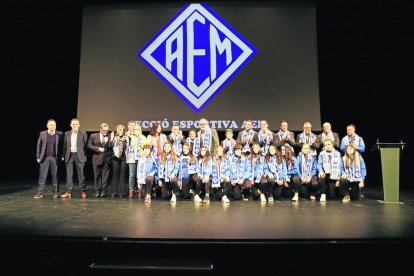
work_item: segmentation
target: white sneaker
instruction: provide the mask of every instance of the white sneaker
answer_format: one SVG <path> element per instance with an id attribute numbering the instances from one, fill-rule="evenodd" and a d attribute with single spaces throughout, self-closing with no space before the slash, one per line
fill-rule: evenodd
<path id="1" fill-rule="evenodd" d="M 170 201 L 172 202 L 176 202 L 176 195 L 173 193 Z"/>
<path id="2" fill-rule="evenodd" d="M 273 202 L 274 200 L 273 195 L 269 195 L 271 196 L 268 196 L 268 200 L 269 202 Z"/>
<path id="3" fill-rule="evenodd" d="M 200 198 L 198 194 L 195 194 L 194 198 L 194 202 L 198 203 L 202 203 L 202 199 Z"/>
<path id="4" fill-rule="evenodd" d="M 320 198 L 320 202 L 325 202 L 326 200 L 326 194 L 321 194 Z"/>
<path id="5" fill-rule="evenodd" d="M 316 197 L 313 195 L 311 195 L 310 198 L 310 200 L 316 200 Z"/>
<path id="6" fill-rule="evenodd" d="M 230 201 L 226 195 L 225 194 L 222 198 L 222 202 L 226 203 L 230 203 Z"/>
<path id="7" fill-rule="evenodd" d="M 145 198 L 145 203 L 150 203 L 151 201 L 151 195 L 149 194 L 147 194 Z"/>
<path id="8" fill-rule="evenodd" d="M 342 202 L 346 203 L 344 202 L 350 202 L 350 196 L 349 195 L 345 195 L 342 201 Z"/>
<path id="9" fill-rule="evenodd" d="M 204 198 L 203 203 L 209 203 L 210 201 L 209 195 L 207 193 Z"/>
<path id="10" fill-rule="evenodd" d="M 296 201 L 297 203 L 298 199 L 298 195 L 296 193 L 292 199 L 292 201 Z"/>
<path id="11" fill-rule="evenodd" d="M 264 194 L 260 194 L 260 198 L 261 202 L 266 202 L 266 198 Z"/>

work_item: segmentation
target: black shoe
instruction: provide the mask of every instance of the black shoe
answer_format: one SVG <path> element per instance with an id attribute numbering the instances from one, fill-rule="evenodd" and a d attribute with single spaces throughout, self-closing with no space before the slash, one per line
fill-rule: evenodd
<path id="1" fill-rule="evenodd" d="M 95 198 L 99 198 L 100 196 L 100 192 L 98 191 L 96 191 L 95 196 Z"/>
<path id="2" fill-rule="evenodd" d="M 106 197 L 107 196 L 106 191 L 102 191 L 100 194 L 100 197 Z"/>

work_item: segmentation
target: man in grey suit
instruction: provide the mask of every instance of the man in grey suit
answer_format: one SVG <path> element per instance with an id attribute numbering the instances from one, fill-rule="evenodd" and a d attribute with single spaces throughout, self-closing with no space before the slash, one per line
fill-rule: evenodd
<path id="1" fill-rule="evenodd" d="M 199 125 L 200 129 L 198 132 L 198 138 L 199 136 L 201 146 L 205 146 L 208 148 L 211 155 L 214 155 L 215 151 L 219 145 L 219 141 L 218 134 L 216 129 L 210 128 L 208 120 L 205 118 L 201 118 L 199 121 Z"/>
<path id="2" fill-rule="evenodd" d="M 94 174 L 95 192 L 95 197 L 106 197 L 106 191 L 110 170 L 111 157 L 110 153 L 108 131 L 109 127 L 107 123 L 101 123 L 100 128 L 100 132 L 92 134 L 91 135 L 88 141 L 88 147 L 93 153 L 92 158 L 92 162 Z"/>
<path id="3" fill-rule="evenodd" d="M 43 198 L 43 194 L 49 170 L 50 169 L 52 179 L 53 189 L 53 199 L 58 198 L 59 186 L 58 179 L 57 175 L 58 163 L 60 159 L 61 151 L 61 144 L 62 132 L 56 130 L 56 121 L 50 118 L 47 122 L 47 130 L 40 132 L 39 138 L 37 144 L 36 158 L 38 163 L 40 164 L 39 176 L 38 191 L 33 198 Z"/>
<path id="4" fill-rule="evenodd" d="M 67 179 L 66 184 L 66 192 L 59 197 L 66 198 L 71 198 L 72 194 L 73 182 L 73 163 L 75 163 L 82 198 L 87 198 L 86 189 L 86 185 L 84 171 L 84 167 L 87 160 L 86 153 L 87 138 L 87 134 L 85 131 L 79 130 L 80 125 L 80 121 L 75 118 L 71 120 L 70 126 L 73 130 L 65 132 L 64 138 L 63 151 L 64 156 L 63 159 L 66 164 Z"/>
<path id="5" fill-rule="evenodd" d="M 321 152 L 323 149 L 323 144 L 326 138 L 329 138 L 333 143 L 334 148 L 339 151 L 340 141 L 338 133 L 333 132 L 331 126 L 332 125 L 328 122 L 326 122 L 322 124 L 323 132 L 317 136 L 320 144 L 319 149 Z"/>

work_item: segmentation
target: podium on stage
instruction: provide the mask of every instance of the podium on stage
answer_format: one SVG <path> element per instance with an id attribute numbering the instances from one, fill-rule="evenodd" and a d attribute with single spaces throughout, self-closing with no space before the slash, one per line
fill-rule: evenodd
<path id="1" fill-rule="evenodd" d="M 380 142 L 378 138 L 374 148 L 380 152 L 383 184 L 384 200 L 379 202 L 386 203 L 400 203 L 399 198 L 399 187 L 400 165 L 400 157 L 406 144 L 401 141 L 396 143 Z"/>

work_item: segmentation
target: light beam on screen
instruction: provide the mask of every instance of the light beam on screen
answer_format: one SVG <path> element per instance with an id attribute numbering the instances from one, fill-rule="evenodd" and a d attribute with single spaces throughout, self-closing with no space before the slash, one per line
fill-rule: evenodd
<path id="1" fill-rule="evenodd" d="M 143 62 L 137 59 L 137 53 L 145 51 L 147 45 L 172 22 L 179 17 L 183 7 L 182 3 L 155 2 L 148 3 L 105 5 L 87 5 L 83 7 L 81 53 L 79 82 L 78 115 L 83 129 L 90 131 L 97 131 L 101 122 L 108 122 L 112 128 L 118 124 L 125 124 L 130 120 L 139 121 L 144 131 L 148 131 L 153 121 L 163 122 L 166 130 L 176 121 L 185 130 L 196 127 L 201 116 L 207 118 L 212 126 L 220 130 L 231 128 L 238 130 L 244 127 L 244 120 L 253 119 L 255 129 L 259 127 L 259 120 L 266 119 L 269 123 L 269 129 L 278 130 L 279 120 L 288 120 L 290 130 L 302 130 L 303 122 L 307 121 L 311 122 L 314 130 L 321 130 L 316 39 L 316 16 L 314 3 L 310 2 L 224 2 L 208 2 L 209 12 L 214 10 L 214 15 L 228 24 L 230 30 L 242 35 L 243 42 L 248 41 L 259 52 L 240 70 L 226 81 L 220 83 L 220 92 L 212 95 L 209 100 L 197 105 L 199 112 L 195 112 L 189 105 L 174 93 L 168 85 Z M 210 56 L 210 43 L 194 37 L 194 49 L 204 49 L 205 55 L 194 55 L 194 65 L 205 64 L 206 71 L 194 74 L 192 78 L 195 86 L 199 86 L 208 78 L 212 81 L 217 80 L 223 75 L 226 68 L 234 64 L 243 51 L 236 43 L 231 43 L 232 58 L 230 62 L 227 53 L 231 51 L 225 41 L 229 36 L 209 20 L 205 20 L 206 24 L 195 20 L 194 27 L 196 31 L 204 32 L 210 36 L 218 36 L 221 44 L 217 43 L 215 59 Z M 180 66 L 187 67 L 187 52 L 183 52 L 182 64 L 170 57 L 170 65 L 166 70 L 177 76 L 178 83 L 187 86 L 187 72 L 183 69 L 182 76 L 176 75 Z M 165 65 L 165 57 L 160 59 L 161 53 L 165 56 L 166 47 L 164 42 L 151 54 L 160 63 Z M 183 27 L 182 46 L 187 45 L 186 24 L 177 24 Z M 177 39 L 171 39 L 169 47 L 172 54 L 177 48 Z M 194 98 L 203 94 L 205 90 L 200 89 L 198 93 L 191 92 Z M 214 61 L 217 65 L 216 73 L 210 66 Z M 203 13 L 196 11 L 204 18 Z"/>

